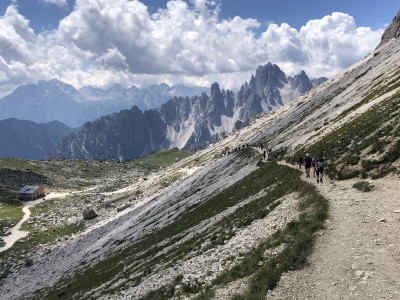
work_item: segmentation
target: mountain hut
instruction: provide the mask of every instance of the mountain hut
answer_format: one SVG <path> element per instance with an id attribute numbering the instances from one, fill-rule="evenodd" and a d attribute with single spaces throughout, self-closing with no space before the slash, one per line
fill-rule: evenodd
<path id="1" fill-rule="evenodd" d="M 18 198 L 19 200 L 28 201 L 35 200 L 37 199 L 45 196 L 44 187 L 42 186 L 24 186 L 18 193 L 17 199 Z"/>

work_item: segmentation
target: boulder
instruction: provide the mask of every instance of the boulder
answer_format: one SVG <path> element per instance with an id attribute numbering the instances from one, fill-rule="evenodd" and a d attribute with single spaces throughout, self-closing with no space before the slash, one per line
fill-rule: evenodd
<path id="1" fill-rule="evenodd" d="M 83 213 L 83 219 L 86 220 L 91 220 L 97 217 L 99 215 L 91 208 L 87 208 Z"/>
<path id="2" fill-rule="evenodd" d="M 130 204 L 126 204 L 122 206 L 117 208 L 117 212 L 120 212 L 130 207 L 132 205 Z"/>
<path id="3" fill-rule="evenodd" d="M 33 265 L 33 260 L 29 259 L 27 259 L 24 264 L 25 267 L 29 267 Z"/>

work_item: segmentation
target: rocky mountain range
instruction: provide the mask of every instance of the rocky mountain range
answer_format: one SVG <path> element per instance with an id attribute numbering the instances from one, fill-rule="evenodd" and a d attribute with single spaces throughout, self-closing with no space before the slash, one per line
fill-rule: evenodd
<path id="1" fill-rule="evenodd" d="M 56 120 L 62 122 L 70 127 L 78 127 L 86 122 L 111 113 L 130 108 L 134 105 L 138 106 L 142 110 L 157 108 L 164 103 L 176 95 L 187 96 L 199 95 L 209 89 L 198 87 L 189 87 L 182 85 L 178 85 L 170 86 L 166 84 L 155 84 L 146 88 L 140 89 L 135 86 L 126 89 L 119 84 L 115 84 L 106 90 L 87 86 L 76 90 L 72 85 L 66 84 L 58 80 L 54 79 L 49 81 L 40 81 L 36 84 L 19 86 L 14 92 L 0 99 L 0 120 L 4 119 L 13 118 L 32 121 L 36 123 L 44 123 Z"/>
<path id="2" fill-rule="evenodd" d="M 214 83 L 211 87 L 209 95 L 204 93 L 200 96 L 186 97 L 175 97 L 160 106 L 162 108 L 142 111 L 136 106 L 126 110 L 106 116 L 85 124 L 78 133 L 66 137 L 49 156 L 56 157 L 86 158 L 103 159 L 118 159 L 122 157 L 128 159 L 147 155 L 156 150 L 173 148 L 186 149 L 195 149 L 204 148 L 207 144 L 223 139 L 227 134 L 239 129 L 252 118 L 263 112 L 269 112 L 286 104 L 326 80 L 322 78 L 311 81 L 304 71 L 293 77 L 286 77 L 285 73 L 276 65 L 269 63 L 263 66 L 259 66 L 249 82 L 244 84 L 237 93 L 229 90 L 224 90 L 219 87 L 218 83 Z"/>
<path id="3" fill-rule="evenodd" d="M 232 134 L 200 151 L 177 159 L 179 151 L 169 151 L 173 162 L 154 169 L 155 161 L 160 159 L 160 152 L 144 159 L 121 163 L 99 160 L 50 160 L 29 162 L 2 160 L 22 173 L 29 169 L 52 182 L 45 200 L 38 200 L 29 219 L 21 228 L 28 234 L 0 254 L 0 293 L 3 300 L 36 299 L 136 299 L 140 300 L 179 299 L 398 299 L 400 283 L 398 268 L 400 245 L 399 239 L 400 113 L 400 40 L 391 39 L 363 59 L 309 92 L 270 113 L 262 113 Z M 307 153 L 325 157 L 323 181 L 307 177 L 296 158 Z M 15 183 L 0 176 L 2 196 L 13 191 Z M 20 213 L 11 218 L 2 218 L 3 226 L 12 227 L 20 220 Z M 90 206 L 98 215 L 94 220 L 83 220 L 83 213 Z M 273 149 L 267 160 L 262 157 L 259 141 Z M 8 212 L 14 207 L 3 202 L 0 210 Z M 213 85 L 214 92 L 223 95 L 227 94 Z M 218 102 L 213 111 L 222 110 L 222 102 Z"/>
<path id="4" fill-rule="evenodd" d="M 26 159 L 43 159 L 49 151 L 53 149 L 58 142 L 67 135 L 77 130 L 68 127 L 59 121 L 54 121 L 42 124 L 38 124 L 31 121 L 12 119 L 0 120 L 0 157 L 14 157 Z"/>

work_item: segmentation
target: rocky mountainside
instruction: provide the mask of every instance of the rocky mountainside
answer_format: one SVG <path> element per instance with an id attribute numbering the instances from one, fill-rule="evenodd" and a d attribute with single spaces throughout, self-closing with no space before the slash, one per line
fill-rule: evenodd
<path id="1" fill-rule="evenodd" d="M 0 157 L 15 157 L 27 159 L 41 159 L 45 158 L 46 154 L 50 151 L 67 135 L 74 132 L 75 129 L 70 128 L 62 123 L 57 121 L 41 124 L 37 124 L 31 121 L 12 119 L 9 119 L 0 121 Z"/>
<path id="2" fill-rule="evenodd" d="M 64 139 L 50 155 L 56 157 L 87 158 L 105 159 L 132 158 L 147 155 L 154 151 L 171 148 L 200 149 L 213 142 L 223 139 L 227 134 L 239 129 L 252 118 L 261 113 L 268 112 L 283 106 L 299 96 L 312 89 L 315 83 L 322 83 L 325 79 L 321 78 L 315 81 L 311 81 L 304 71 L 293 77 L 287 78 L 283 71 L 276 65 L 269 63 L 257 68 L 255 76 L 251 77 L 249 83 L 245 83 L 236 94 L 229 90 L 221 90 L 218 84 L 214 83 L 211 87 L 209 95 L 203 93 L 201 96 L 187 97 L 174 97 L 159 109 L 147 110 L 143 112 L 136 107 L 103 117 L 90 123 L 85 124 L 79 132 Z"/>
<path id="3" fill-rule="evenodd" d="M 71 127 L 78 127 L 86 122 L 111 113 L 130 108 L 134 105 L 138 106 L 142 110 L 157 108 L 164 103 L 176 95 L 185 96 L 199 95 L 204 92 L 206 92 L 206 88 L 196 87 L 187 87 L 182 85 L 170 86 L 166 84 L 152 85 L 144 89 L 140 89 L 134 86 L 127 89 L 118 84 L 114 85 L 107 90 L 90 87 L 83 87 L 78 90 L 71 86 L 55 79 L 48 81 L 39 81 L 38 84 L 31 84 L 18 87 L 14 92 L 0 100 L 0 119 L 16 118 L 23 120 L 29 120 L 38 123 L 43 123 L 55 120 L 62 122 Z"/>
<path id="4" fill-rule="evenodd" d="M 380 47 L 392 39 L 396 39 L 400 37 L 400 10 L 395 17 L 393 19 L 391 23 L 385 30 L 382 36 L 380 44 L 376 47 L 378 48 Z"/>
<path id="5" fill-rule="evenodd" d="M 35 208 L 37 221 L 27 229 L 31 231 L 28 238 L 0 256 L 0 270 L 5 270 L 0 278 L 0 292 L 4 299 L 180 299 L 387 299 L 397 298 L 400 285 L 398 266 L 400 243 L 398 237 L 400 154 L 400 42 L 391 39 L 361 61 L 299 98 L 273 111 L 262 114 L 222 140 L 165 168 L 139 176 L 129 169 L 131 162 L 122 165 L 114 162 L 84 161 L 81 174 L 91 186 L 80 190 L 68 175 L 69 188 L 62 194 L 52 191 L 59 200 L 42 202 Z M 306 152 L 325 156 L 325 183 L 317 183 L 314 177 L 307 179 L 295 164 L 297 156 Z M 76 211 L 89 206 L 96 210 L 98 217 L 85 223 L 81 231 L 68 236 L 72 221 L 81 224 L 82 216 Z M 213 85 L 214 97 L 219 99 L 209 110 L 230 112 L 225 92 Z M 262 161 L 258 150 L 249 146 L 260 142 L 272 149 L 270 157 L 281 161 Z M 55 233 L 60 234 L 53 244 L 46 244 L 43 238 Z M 253 94 L 252 100 L 257 103 L 258 94 L 249 88 L 250 84 L 242 89 Z M 179 111 L 190 111 L 182 100 Z M 274 80 L 284 85 L 283 78 L 277 75 Z M 176 110 L 171 109 L 167 114 L 176 117 Z M 208 106 L 199 99 L 199 109 Z M 260 89 L 267 99 L 267 89 Z M 140 115 L 137 107 L 131 113 Z M 61 167 L 64 161 L 55 160 Z M 255 76 L 252 84 L 259 82 Z M 96 172 L 101 177 L 95 181 Z M 366 187 L 373 189 L 366 194 Z M 107 185 L 111 180 L 115 187 Z"/>

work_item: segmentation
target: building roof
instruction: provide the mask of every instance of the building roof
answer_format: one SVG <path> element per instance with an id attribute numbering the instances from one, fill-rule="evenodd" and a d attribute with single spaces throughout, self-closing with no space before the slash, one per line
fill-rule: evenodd
<path id="1" fill-rule="evenodd" d="M 35 185 L 37 186 L 27 186 L 29 185 L 25 186 L 17 193 L 22 194 L 31 194 L 35 192 L 39 187 L 39 186 Z"/>

